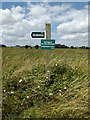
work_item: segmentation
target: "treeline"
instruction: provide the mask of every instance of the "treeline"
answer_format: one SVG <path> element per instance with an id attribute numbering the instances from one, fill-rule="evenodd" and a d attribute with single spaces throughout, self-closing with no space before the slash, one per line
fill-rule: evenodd
<path id="1" fill-rule="evenodd" d="M 83 46 L 79 47 L 77 47 L 71 46 L 71 47 L 59 44 L 55 44 L 55 48 L 65 48 L 78 49 L 89 49 L 90 47 Z"/>
<path id="2" fill-rule="evenodd" d="M 14 46 L 10 46 L 9 47 L 16 48 L 27 48 L 25 49 L 32 48 L 30 49 L 35 48 L 37 49 L 41 46 L 37 45 L 33 46 L 29 45 L 22 46 L 18 45 Z M 7 46 L 3 44 L 1 45 L 0 43 L 0 47 L 8 47 L 8 46 Z"/>
<path id="3" fill-rule="evenodd" d="M 70 47 L 65 45 L 57 44 L 55 44 L 55 48 L 65 48 L 78 49 L 90 49 L 90 47 L 83 46 L 79 47 L 70 46 Z M 37 49 L 42 46 L 37 45 L 33 46 L 29 45 L 22 46 L 18 45 L 14 46 L 10 46 L 10 47 L 19 48 L 27 48 L 25 49 L 31 48 L 29 49 L 35 48 Z M 0 43 L 0 47 L 9 47 L 3 44 L 1 45 Z"/>

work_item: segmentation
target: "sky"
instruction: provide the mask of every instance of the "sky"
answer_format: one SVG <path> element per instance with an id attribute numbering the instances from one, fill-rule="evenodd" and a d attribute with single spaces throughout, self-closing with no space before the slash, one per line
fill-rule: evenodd
<path id="1" fill-rule="evenodd" d="M 4 44 L 8 46 L 23 45 L 31 45 L 33 46 L 37 44 L 39 45 L 41 44 L 41 40 L 39 39 L 31 39 L 30 36 L 31 31 L 45 31 L 45 24 L 49 22 L 50 24 L 51 22 L 51 39 L 55 39 L 55 43 L 58 44 L 63 44 L 69 46 L 76 46 L 74 47 L 83 46 L 88 46 L 88 2 L 4 2 L 2 3 L 2 7 L 0 10 L 0 34 L 0 38 L 2 38 L 2 41 L 1 39 L 0 44 Z"/>

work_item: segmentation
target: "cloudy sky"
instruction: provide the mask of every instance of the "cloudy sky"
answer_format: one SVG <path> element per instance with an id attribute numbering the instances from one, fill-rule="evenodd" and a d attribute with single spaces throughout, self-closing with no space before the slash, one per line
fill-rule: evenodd
<path id="1" fill-rule="evenodd" d="M 64 44 L 68 46 L 88 46 L 88 3 L 86 2 L 43 2 L 4 2 L 2 3 L 2 7 L 0 10 L 0 37 L 2 37 L 2 41 L 0 41 L 0 43 L 10 46 L 19 45 L 32 45 L 32 46 L 36 44 L 40 45 L 41 41 L 40 39 L 35 39 L 35 40 L 30 38 L 30 32 L 33 31 L 45 31 L 45 23 L 49 22 L 50 24 L 51 22 L 51 38 L 56 40 L 54 41 L 59 44 Z"/>

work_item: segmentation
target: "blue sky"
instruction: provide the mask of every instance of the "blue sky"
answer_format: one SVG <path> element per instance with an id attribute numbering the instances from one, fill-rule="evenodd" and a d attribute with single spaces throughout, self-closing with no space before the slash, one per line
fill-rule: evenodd
<path id="1" fill-rule="evenodd" d="M 27 45 L 25 44 L 32 45 L 32 46 L 36 44 L 40 45 L 41 40 L 38 39 L 36 40 L 30 38 L 30 32 L 33 31 L 45 31 L 45 23 L 50 22 L 52 27 L 51 28 L 51 38 L 56 40 L 56 43 L 60 44 L 64 44 L 68 46 L 88 46 L 88 3 L 86 2 L 3 2 L 2 5 L 2 9 L 0 9 L 0 14 L 1 14 L 0 18 L 2 18 L 0 21 L 0 28 L 2 32 L 2 34 L 0 34 L 1 37 L 2 35 L 2 41 L 0 41 L 0 44 L 5 44 L 9 46 L 12 45 L 12 46 L 17 45 Z"/>

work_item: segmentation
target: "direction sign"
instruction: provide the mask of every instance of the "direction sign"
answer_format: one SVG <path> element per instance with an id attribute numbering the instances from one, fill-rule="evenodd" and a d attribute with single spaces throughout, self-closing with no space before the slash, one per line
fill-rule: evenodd
<path id="1" fill-rule="evenodd" d="M 55 48 L 55 40 L 51 40 L 45 39 L 46 40 L 41 40 L 41 49 L 46 50 L 46 49 L 49 50 L 54 50 Z"/>
<path id="2" fill-rule="evenodd" d="M 30 34 L 31 38 L 34 39 L 46 39 L 46 32 L 45 31 L 41 32 L 37 31 L 32 31 Z"/>

